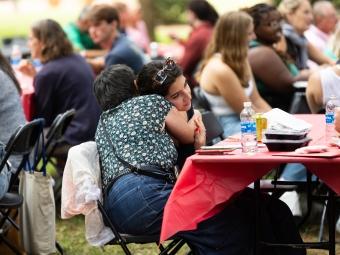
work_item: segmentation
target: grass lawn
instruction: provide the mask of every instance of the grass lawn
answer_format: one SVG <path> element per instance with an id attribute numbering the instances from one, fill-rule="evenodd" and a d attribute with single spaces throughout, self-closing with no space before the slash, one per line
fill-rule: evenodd
<path id="1" fill-rule="evenodd" d="M 64 249 L 65 253 L 69 255 L 97 255 L 101 254 L 122 255 L 124 254 L 120 246 L 105 246 L 104 250 L 98 247 L 93 247 L 89 246 L 85 238 L 84 217 L 78 216 L 68 220 L 57 220 L 57 239 L 58 241 Z M 130 245 L 133 255 L 156 255 L 158 250 L 156 246 L 152 244 L 148 245 Z M 318 226 L 314 225 L 308 225 L 302 230 L 302 234 L 304 241 L 317 241 Z M 328 251 L 316 250 L 308 250 L 307 255 L 324 255 L 328 254 Z M 178 255 L 184 255 L 188 252 L 188 248 L 184 246 Z M 337 251 L 340 252 L 340 245 L 337 246 Z M 338 241 L 340 239 L 340 235 L 338 233 L 337 237 Z"/>
<path id="2" fill-rule="evenodd" d="M 88 244 L 85 238 L 85 233 L 84 216 L 78 216 L 72 218 L 68 220 L 57 220 L 57 240 L 63 248 L 67 255 L 97 255 L 101 254 L 120 255 L 124 254 L 120 246 L 115 245 L 113 246 L 105 246 L 103 251 L 103 249 L 99 247 L 93 247 Z M 129 247 L 134 255 L 156 255 L 158 250 L 156 244 L 146 244 L 142 245 L 134 244 L 130 244 Z M 188 251 L 188 247 L 183 247 L 178 255 L 184 255 Z"/>

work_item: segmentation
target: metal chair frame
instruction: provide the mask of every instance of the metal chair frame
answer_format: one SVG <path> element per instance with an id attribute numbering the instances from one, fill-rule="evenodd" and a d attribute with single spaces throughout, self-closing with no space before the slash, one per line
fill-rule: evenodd
<path id="1" fill-rule="evenodd" d="M 46 135 L 45 141 L 45 150 L 46 162 L 51 162 L 51 158 L 57 146 L 63 139 L 63 135 L 64 135 L 67 128 L 73 119 L 76 112 L 74 109 L 71 109 L 62 114 L 58 114 L 52 123 Z M 42 158 L 42 151 L 40 151 L 37 159 L 35 163 L 34 167 L 37 167 L 37 165 Z"/>
<path id="2" fill-rule="evenodd" d="M 131 251 L 128 249 L 127 244 L 134 243 L 142 244 L 151 243 L 156 243 L 160 251 L 159 255 L 173 255 L 177 253 L 185 243 L 185 241 L 181 239 L 175 239 L 170 242 L 166 247 L 159 243 L 159 235 L 134 235 L 119 233 L 115 225 L 110 219 L 107 214 L 101 202 L 98 199 L 97 204 L 99 209 L 103 217 L 105 223 L 112 231 L 115 237 L 115 238 L 105 245 L 120 245 L 126 255 L 132 255 Z"/>
<path id="3" fill-rule="evenodd" d="M 12 175 L 9 186 L 8 191 L 5 195 L 0 201 L 0 209 L 2 217 L 0 221 L 0 229 L 2 229 L 7 219 L 13 227 L 19 230 L 19 226 L 15 223 L 15 219 L 17 215 L 17 211 L 14 216 L 14 219 L 10 217 L 10 214 L 13 209 L 19 209 L 23 202 L 23 196 L 15 192 L 10 192 L 18 178 L 19 173 L 20 173 L 28 159 L 29 155 L 37 143 L 39 137 L 42 133 L 43 129 L 44 121 L 43 119 L 36 119 L 18 128 L 12 135 L 5 148 L 5 154 L 0 164 L 0 173 L 6 165 L 7 161 L 11 155 L 17 155 L 22 156 L 22 160 L 16 170 L 15 174 Z M 4 233 L 0 233 L 0 239 L 16 254 L 21 254 L 20 250 L 16 247 L 5 237 Z"/>

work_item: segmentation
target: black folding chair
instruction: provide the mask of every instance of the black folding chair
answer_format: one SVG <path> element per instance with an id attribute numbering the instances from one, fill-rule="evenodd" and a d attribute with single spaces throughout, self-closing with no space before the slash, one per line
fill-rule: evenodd
<path id="1" fill-rule="evenodd" d="M 18 128 L 11 137 L 5 148 L 5 154 L 1 162 L 0 167 L 0 173 L 6 166 L 7 160 L 13 155 L 22 156 L 22 159 L 16 171 L 12 176 L 10 182 L 8 191 L 5 195 L 0 201 L 0 210 L 1 214 L 0 227 L 3 230 L 6 222 L 10 222 L 11 225 L 19 231 L 19 226 L 14 222 L 17 215 L 17 211 L 11 218 L 10 214 L 13 209 L 19 209 L 23 202 L 23 197 L 17 193 L 12 191 L 12 187 L 16 182 L 18 178 L 19 173 L 23 168 L 28 159 L 29 155 L 33 149 L 37 142 L 39 137 L 42 133 L 44 124 L 44 119 L 36 119 Z M 15 254 L 21 254 L 18 248 L 14 245 L 6 238 L 5 234 L 2 230 L 0 233 L 0 240 L 4 242 Z"/>
<path id="2" fill-rule="evenodd" d="M 296 91 L 294 94 L 292 101 L 290 106 L 289 113 L 294 114 L 311 113 L 307 102 L 306 95 L 305 91 Z"/>
<path id="3" fill-rule="evenodd" d="M 160 251 L 159 255 L 173 255 L 177 253 L 182 247 L 185 243 L 185 241 L 181 239 L 177 238 L 171 241 L 166 247 L 159 243 L 160 235 L 134 235 L 119 233 L 115 225 L 109 218 L 101 202 L 97 201 L 98 207 L 103 217 L 105 223 L 112 231 L 115 237 L 115 238 L 105 245 L 120 245 L 123 250 L 125 255 L 132 255 L 127 245 L 134 243 L 141 244 L 154 243 L 158 246 Z"/>
<path id="4" fill-rule="evenodd" d="M 194 101 L 198 102 L 197 103 L 197 108 L 201 108 L 205 110 L 210 111 L 211 109 L 210 105 L 208 101 L 202 91 L 201 87 L 197 86 L 193 88 L 193 91 Z"/>
<path id="5" fill-rule="evenodd" d="M 97 199 L 97 204 L 99 211 L 100 211 L 105 225 L 110 228 L 114 236 L 113 240 L 104 245 L 120 245 L 126 255 L 132 255 L 126 244 L 135 243 L 141 244 L 152 243 L 156 243 L 160 250 L 160 255 L 172 255 L 177 253 L 177 251 L 186 243 L 181 239 L 176 239 L 172 241 L 165 247 L 159 243 L 160 235 L 133 235 L 121 233 L 116 229 L 118 229 L 115 224 L 111 221 L 106 212 L 101 202 Z M 68 154 L 68 161 L 71 162 L 70 165 L 76 165 L 71 163 L 74 161 L 76 162 L 81 161 L 84 166 L 84 168 L 88 167 L 92 168 L 98 164 L 98 168 L 92 170 L 96 171 L 100 171 L 100 163 L 88 156 L 89 154 L 94 156 L 97 155 L 97 149 L 94 142 L 88 142 L 77 145 L 71 149 Z M 94 182 L 96 183 L 101 183 L 101 178 Z M 98 188 L 102 189 L 100 188 L 102 187 L 98 184 Z"/>
<path id="6" fill-rule="evenodd" d="M 66 159 L 67 155 L 67 150 L 63 151 L 62 150 L 58 151 L 58 145 L 62 144 L 65 132 L 70 124 L 76 113 L 75 109 L 71 109 L 63 113 L 58 114 L 52 123 L 46 135 L 44 147 L 45 147 L 45 160 L 56 168 L 58 175 L 55 179 L 54 192 L 57 212 L 60 212 L 59 208 L 61 196 L 61 179 L 63 167 L 59 165 L 54 163 L 51 158 L 56 156 L 57 160 L 62 160 Z M 39 169 L 39 162 L 41 161 L 43 153 L 40 149 L 39 155 L 36 160 L 34 164 L 34 169 Z M 70 145 L 67 149 L 71 147 Z"/>
<path id="7" fill-rule="evenodd" d="M 206 111 L 202 112 L 202 120 L 206 129 L 206 143 L 207 145 L 211 145 L 215 143 L 224 139 L 223 132 L 224 132 L 223 128 L 219 122 L 218 121 L 215 115 L 210 111 Z"/>
<path id="8" fill-rule="evenodd" d="M 54 154 L 58 145 L 63 141 L 63 137 L 67 128 L 70 124 L 76 113 L 75 109 L 70 109 L 64 113 L 60 114 L 57 115 L 50 127 L 46 135 L 45 149 L 46 161 L 52 163 L 51 158 Z M 42 157 L 42 152 L 39 153 L 38 159 L 35 163 L 34 167 L 38 167 L 37 166 Z M 65 155 L 63 155 L 66 159 L 67 155 L 67 152 L 65 152 Z M 58 155 L 56 156 L 60 156 L 62 155 Z"/>

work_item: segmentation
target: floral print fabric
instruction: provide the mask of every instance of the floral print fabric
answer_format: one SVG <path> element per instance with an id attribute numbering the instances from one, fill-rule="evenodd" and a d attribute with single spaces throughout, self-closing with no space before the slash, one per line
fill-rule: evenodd
<path id="1" fill-rule="evenodd" d="M 137 167 L 141 165 L 152 165 L 157 166 L 165 170 L 174 166 L 177 158 L 177 152 L 171 138 L 166 132 L 164 126 L 165 118 L 172 106 L 164 97 L 157 95 L 148 95 L 133 98 L 125 101 L 117 107 L 102 113 L 101 120 L 103 121 L 108 134 L 115 148 L 116 153 L 124 160 Z M 100 156 L 101 164 L 103 190 L 106 190 L 107 186 L 116 178 L 122 175 L 130 172 L 129 168 L 120 162 L 115 155 L 108 137 L 107 136 L 100 121 L 98 125 L 95 138 Z"/>

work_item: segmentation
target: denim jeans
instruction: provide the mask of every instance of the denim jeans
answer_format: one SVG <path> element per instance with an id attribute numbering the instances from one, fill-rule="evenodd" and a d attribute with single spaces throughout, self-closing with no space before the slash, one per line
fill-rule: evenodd
<path id="1" fill-rule="evenodd" d="M 105 199 L 104 204 L 106 210 L 111 220 L 118 228 L 119 232 L 131 234 L 160 234 L 163 213 L 163 209 L 174 185 L 169 184 L 162 180 L 142 175 L 128 174 L 121 177 L 117 180 L 109 191 Z M 236 198 L 232 199 L 224 209 L 216 215 L 198 224 L 197 230 L 179 232 L 176 236 L 183 238 L 190 246 L 196 255 L 250 255 L 253 253 L 254 235 L 254 202 L 254 191 L 247 189 Z M 265 240 L 273 240 L 274 236 L 272 226 L 274 222 L 278 225 L 274 228 L 278 228 L 279 237 L 284 236 L 284 241 L 291 242 L 297 242 L 301 241 L 289 210 L 282 201 L 270 199 L 267 195 L 263 200 L 264 204 L 262 212 L 262 217 L 266 224 L 264 231 L 264 235 Z M 290 250 L 288 252 L 276 253 L 272 250 L 263 251 L 262 255 L 287 254 L 306 254 L 300 251 L 295 253 Z M 275 214 L 272 218 L 268 214 Z M 268 206 L 273 207 L 267 210 Z"/>
<path id="2" fill-rule="evenodd" d="M 233 135 L 240 132 L 240 119 L 238 114 L 230 114 L 232 115 L 224 116 L 218 116 L 218 119 L 224 130 L 224 137 L 229 137 L 227 136 Z"/>
<path id="3" fill-rule="evenodd" d="M 104 202 L 105 209 L 108 213 L 111 221 L 115 223 L 118 228 L 119 232 L 138 235 L 141 234 L 146 235 L 159 234 L 160 232 L 162 222 L 163 210 L 167 200 L 173 187 L 173 184 L 166 183 L 165 181 L 142 175 L 128 174 L 119 178 L 110 189 Z"/>
<path id="4" fill-rule="evenodd" d="M 299 163 L 290 163 L 286 165 L 281 176 L 284 180 L 289 181 L 306 181 L 306 169 L 304 165 Z M 314 175 L 312 175 L 312 180 L 314 181 L 318 178 Z"/>

